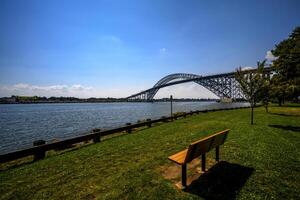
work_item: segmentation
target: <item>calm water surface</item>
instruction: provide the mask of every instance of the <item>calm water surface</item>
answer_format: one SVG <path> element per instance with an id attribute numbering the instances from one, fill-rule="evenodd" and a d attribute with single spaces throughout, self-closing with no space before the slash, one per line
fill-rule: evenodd
<path id="1" fill-rule="evenodd" d="M 121 126 L 128 122 L 133 123 L 140 119 L 152 118 L 151 119 L 159 118 L 170 114 L 170 102 L 159 102 L 157 103 L 89 103 L 45 104 L 14 104 L 10 105 L 4 104 L 0 105 L 0 154 L 31 147 L 34 140 L 42 139 L 51 142 L 56 139 L 60 140 L 76 136 L 85 134 L 93 128 L 109 129 Z M 196 110 L 200 110 L 216 108 L 248 106 L 248 103 L 234 103 L 198 102 L 176 102 L 172 104 L 174 112 Z"/>

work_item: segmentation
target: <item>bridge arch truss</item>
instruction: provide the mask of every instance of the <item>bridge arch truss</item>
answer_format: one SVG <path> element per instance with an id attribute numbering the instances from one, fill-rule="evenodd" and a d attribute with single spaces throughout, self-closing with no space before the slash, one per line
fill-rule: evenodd
<path id="1" fill-rule="evenodd" d="M 220 98 L 224 98 L 237 99 L 244 98 L 244 95 L 240 88 L 239 84 L 235 78 L 234 73 L 229 73 L 216 75 L 206 76 L 202 76 L 194 74 L 177 73 L 175 74 L 171 74 L 160 79 L 153 87 L 149 89 L 133 95 L 127 97 L 128 100 L 141 101 L 152 101 L 154 97 L 159 90 L 159 89 L 173 85 L 189 82 L 193 82 L 200 85 L 204 87 L 213 93 Z"/>

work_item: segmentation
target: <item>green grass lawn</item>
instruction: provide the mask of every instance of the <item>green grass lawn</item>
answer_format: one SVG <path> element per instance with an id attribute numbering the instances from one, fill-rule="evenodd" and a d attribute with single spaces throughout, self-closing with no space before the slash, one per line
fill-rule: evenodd
<path id="1" fill-rule="evenodd" d="M 173 122 L 165 123 L 124 135 L 105 140 L 100 143 L 85 146 L 75 150 L 49 156 L 38 162 L 6 167 L 4 164 L 0 173 L 0 199 L 196 199 L 209 198 L 266 199 L 300 199 L 300 107 L 294 106 L 292 107 L 271 107 L 269 115 L 265 113 L 264 108 L 256 108 L 254 116 L 255 125 L 250 126 L 250 109 L 245 109 L 205 113 L 177 120 Z M 227 128 L 231 129 L 227 140 L 220 150 L 220 157 L 224 162 L 198 180 L 192 190 L 182 191 L 176 188 L 173 181 L 165 179 L 159 169 L 163 166 L 169 166 L 176 165 L 169 161 L 167 157 L 187 147 L 189 143 L 208 135 Z M 210 152 L 207 157 L 212 159 L 215 152 Z"/>

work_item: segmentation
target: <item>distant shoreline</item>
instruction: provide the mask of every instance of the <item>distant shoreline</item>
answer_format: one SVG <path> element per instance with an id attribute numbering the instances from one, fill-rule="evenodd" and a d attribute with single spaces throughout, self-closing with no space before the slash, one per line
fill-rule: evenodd
<path id="1" fill-rule="evenodd" d="M 9 97 L 4 97 L 0 98 L 0 104 L 36 104 L 57 103 L 108 103 L 129 102 L 166 102 L 171 100 L 169 98 L 155 99 L 152 101 L 136 100 L 132 100 L 128 101 L 127 99 L 123 98 L 91 98 L 83 99 L 72 97 L 52 97 L 46 98 L 48 97 L 27 96 L 13 96 Z M 187 98 L 184 98 L 180 99 L 173 99 L 174 102 L 206 102 L 219 101 L 219 99 L 197 99 Z M 237 102 L 241 102 L 243 101 L 239 101 Z"/>

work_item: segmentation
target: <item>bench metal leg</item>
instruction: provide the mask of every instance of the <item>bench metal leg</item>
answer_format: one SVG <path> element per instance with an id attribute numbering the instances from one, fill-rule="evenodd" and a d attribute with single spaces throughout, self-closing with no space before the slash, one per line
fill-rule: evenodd
<path id="1" fill-rule="evenodd" d="M 219 162 L 219 147 L 220 146 L 216 147 L 216 161 Z"/>
<path id="2" fill-rule="evenodd" d="M 201 168 L 202 172 L 205 172 L 206 166 L 206 154 L 205 153 L 201 155 L 201 159 L 202 163 Z"/>
<path id="3" fill-rule="evenodd" d="M 187 183 L 187 173 L 186 164 L 183 164 L 182 167 L 182 185 L 183 189 L 186 187 Z"/>

